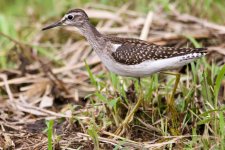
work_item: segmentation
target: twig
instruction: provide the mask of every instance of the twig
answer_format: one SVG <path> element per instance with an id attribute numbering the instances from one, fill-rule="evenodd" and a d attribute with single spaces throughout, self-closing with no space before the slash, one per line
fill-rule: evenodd
<path id="1" fill-rule="evenodd" d="M 11 106 L 15 109 L 16 108 L 14 103 L 15 101 L 14 102 L 14 97 L 12 93 L 8 83 L 7 76 L 4 74 L 0 74 L 0 78 L 2 78 L 4 84 L 6 89 L 6 91 L 9 97 L 10 103 Z"/>
<path id="2" fill-rule="evenodd" d="M 141 143 L 130 140 L 123 138 L 124 140 L 124 144 L 122 145 L 127 146 L 131 146 L 135 148 L 142 149 L 143 148 L 143 144 L 141 144 Z M 119 143 L 119 141 L 115 141 L 117 140 L 107 138 L 99 137 L 99 141 L 107 143 L 110 143 L 114 145 L 118 145 Z M 82 133 L 77 133 L 78 136 L 84 136 L 90 138 L 90 136 L 86 134 Z"/>
<path id="3" fill-rule="evenodd" d="M 127 3 L 121 7 L 118 11 L 116 11 L 115 15 L 118 19 L 119 18 L 121 14 L 127 10 L 131 3 Z M 115 20 L 110 20 L 104 24 L 104 28 L 109 28 L 110 27 L 114 24 Z"/>
<path id="4" fill-rule="evenodd" d="M 149 129 L 161 134 L 163 132 L 161 131 L 157 128 L 151 125 L 146 123 L 143 121 L 138 117 L 137 118 L 140 122 L 142 124 L 148 128 Z"/>
<path id="5" fill-rule="evenodd" d="M 2 32 L 0 32 L 0 36 L 1 35 L 11 41 L 15 44 L 20 45 L 18 46 L 24 47 L 25 44 L 22 43 L 16 40 Z"/>
<path id="6" fill-rule="evenodd" d="M 41 73 L 40 74 L 34 75 L 31 76 L 18 78 L 9 80 L 8 83 L 9 84 L 20 84 L 24 82 L 27 83 L 36 82 L 38 77 L 39 78 L 41 79 L 39 80 L 45 80 L 44 78 L 40 78 L 45 74 Z M 72 70 L 80 68 L 85 66 L 85 64 L 86 63 L 82 62 L 75 65 L 67 67 L 69 66 L 67 66 L 59 68 L 54 69 L 51 71 L 55 74 L 58 74 L 64 72 L 64 73 Z M 93 60 L 87 60 L 87 62 L 89 65 L 93 65 L 98 63 L 101 61 L 98 59 L 93 59 L 95 60 L 91 59 Z M 4 82 L 0 82 L 0 86 L 3 86 L 4 84 Z M 29 81 L 32 79 L 34 79 L 33 81 Z"/>
<path id="7" fill-rule="evenodd" d="M 166 145 L 171 144 L 172 144 L 183 138 L 184 137 L 182 137 L 178 136 L 180 137 L 175 137 L 175 138 L 169 141 L 164 142 L 160 143 L 158 143 L 145 145 L 145 148 L 159 148 Z M 149 143 L 147 142 L 145 142 L 145 144 Z"/>
<path id="8" fill-rule="evenodd" d="M 225 55 L 225 47 L 219 46 L 212 46 L 207 48 L 209 49 L 207 50 L 211 51 L 215 51 L 221 54 Z"/>
<path id="9" fill-rule="evenodd" d="M 59 86 L 61 90 L 62 89 L 66 94 L 70 95 L 70 93 L 66 87 L 64 85 L 63 81 L 58 78 L 53 72 L 51 68 L 43 63 L 40 59 L 36 58 L 39 62 L 41 65 L 43 69 L 45 74 L 48 76 L 49 76 L 49 78 L 54 84 Z M 49 73 L 52 77 L 52 78 L 46 73 L 49 72 Z"/>
<path id="10" fill-rule="evenodd" d="M 141 32 L 140 39 L 145 40 L 147 39 L 150 28 L 153 18 L 153 12 L 149 11 L 149 12 L 146 19 L 144 26 Z"/>
<path id="11" fill-rule="evenodd" d="M 202 26 L 216 30 L 220 31 L 221 33 L 225 33 L 225 26 L 219 25 L 205 20 L 192 16 L 188 14 L 185 14 L 181 15 L 178 13 L 176 13 L 176 16 L 178 20 L 185 22 L 195 22 L 202 25 Z"/>
<path id="12" fill-rule="evenodd" d="M 166 33 L 162 36 L 158 37 L 152 37 L 148 38 L 148 41 L 151 42 L 159 42 L 164 41 L 177 40 L 186 38 L 185 36 L 181 34 L 170 33 Z M 196 39 L 206 38 L 210 37 L 210 33 L 206 32 L 208 33 L 191 33 L 188 35 Z"/>
<path id="13" fill-rule="evenodd" d="M 45 109 L 30 105 L 30 104 L 18 102 L 16 104 L 19 110 L 20 109 L 22 111 L 27 112 L 31 114 L 44 116 L 51 115 L 57 117 L 62 117 L 69 118 L 72 116 L 62 114 L 56 113 L 52 111 L 47 110 Z"/>

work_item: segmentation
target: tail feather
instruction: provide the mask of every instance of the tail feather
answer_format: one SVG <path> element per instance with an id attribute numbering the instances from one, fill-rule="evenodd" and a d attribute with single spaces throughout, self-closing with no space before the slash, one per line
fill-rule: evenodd
<path id="1" fill-rule="evenodd" d="M 197 52 L 191 53 L 183 56 L 183 60 L 197 59 L 198 58 L 205 56 L 207 53 L 207 51 L 199 51 Z"/>
<path id="2" fill-rule="evenodd" d="M 201 48 L 196 48 L 195 47 L 194 52 L 198 52 L 196 53 L 200 52 L 207 53 L 207 50 L 209 50 L 205 47 Z"/>

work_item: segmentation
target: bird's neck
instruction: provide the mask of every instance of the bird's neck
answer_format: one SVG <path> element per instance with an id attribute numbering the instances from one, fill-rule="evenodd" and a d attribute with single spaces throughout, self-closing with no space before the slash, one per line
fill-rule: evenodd
<path id="1" fill-rule="evenodd" d="M 87 22 L 86 21 L 80 29 L 79 27 L 79 29 L 81 33 L 88 41 L 95 51 L 99 51 L 103 50 L 105 45 L 104 43 L 104 39 L 102 35 L 91 23 Z"/>

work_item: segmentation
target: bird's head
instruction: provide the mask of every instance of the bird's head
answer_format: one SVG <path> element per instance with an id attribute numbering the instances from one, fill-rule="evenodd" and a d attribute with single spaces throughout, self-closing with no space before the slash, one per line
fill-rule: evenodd
<path id="1" fill-rule="evenodd" d="M 89 19 L 87 15 L 84 10 L 80 9 L 74 9 L 69 11 L 62 17 L 62 19 L 61 20 L 50 25 L 42 29 L 43 30 L 45 30 L 60 26 L 73 26 L 78 27 L 78 28 L 83 26 L 83 24 L 89 21 Z"/>

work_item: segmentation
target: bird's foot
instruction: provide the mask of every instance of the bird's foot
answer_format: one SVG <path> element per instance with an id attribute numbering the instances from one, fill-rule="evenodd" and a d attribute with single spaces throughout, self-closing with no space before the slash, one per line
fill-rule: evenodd
<path id="1" fill-rule="evenodd" d="M 135 108 L 135 106 L 132 110 L 126 117 L 122 123 L 117 129 L 114 134 L 120 136 L 123 134 L 125 133 L 123 132 L 125 132 L 127 128 L 129 123 L 133 120 L 134 114 L 137 110 Z M 136 106 L 138 104 L 134 105 Z"/>
<path id="2" fill-rule="evenodd" d="M 143 100 L 143 98 L 142 91 L 139 97 L 137 102 L 133 108 L 128 114 L 125 118 L 123 122 L 122 123 L 115 132 L 115 135 L 119 135 L 118 136 L 122 135 L 125 131 L 129 123 L 133 120 L 135 112 L 137 112 L 137 111 Z"/>
<path id="3" fill-rule="evenodd" d="M 122 123 L 117 129 L 114 133 L 115 135 L 120 136 L 125 133 L 125 131 L 127 127 L 128 126 Z"/>

